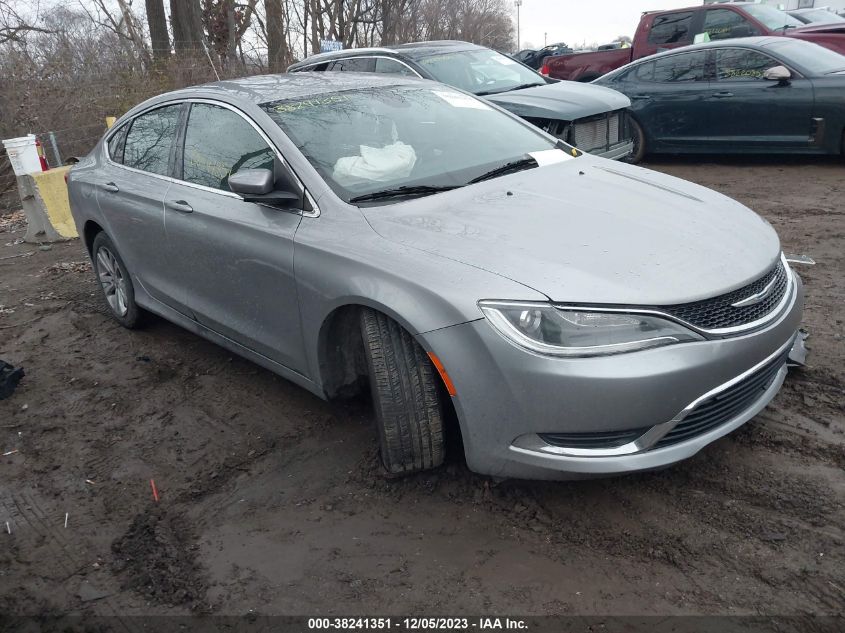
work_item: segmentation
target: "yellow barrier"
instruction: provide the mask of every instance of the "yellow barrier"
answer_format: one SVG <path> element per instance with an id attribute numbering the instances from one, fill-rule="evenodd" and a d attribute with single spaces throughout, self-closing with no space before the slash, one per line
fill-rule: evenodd
<path id="1" fill-rule="evenodd" d="M 42 201 L 50 223 L 59 235 L 64 238 L 79 237 L 70 210 L 67 189 L 64 179 L 64 175 L 71 167 L 65 166 L 38 173 L 31 174 L 40 197 Z"/>

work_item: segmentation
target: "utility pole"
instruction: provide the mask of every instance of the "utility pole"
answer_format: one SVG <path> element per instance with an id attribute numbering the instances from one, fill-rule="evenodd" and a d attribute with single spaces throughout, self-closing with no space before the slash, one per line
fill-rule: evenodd
<path id="1" fill-rule="evenodd" d="M 520 37 L 520 8 L 522 5 L 522 0 L 514 0 L 514 4 L 516 8 L 517 14 L 517 45 L 516 49 L 518 52 L 521 48 Z"/>

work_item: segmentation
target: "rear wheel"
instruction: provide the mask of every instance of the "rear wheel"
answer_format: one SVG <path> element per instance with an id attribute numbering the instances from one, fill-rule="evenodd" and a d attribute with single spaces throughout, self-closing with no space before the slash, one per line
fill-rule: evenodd
<path id="1" fill-rule="evenodd" d="M 134 287 L 125 265 L 109 237 L 104 232 L 100 232 L 95 238 L 92 247 L 92 256 L 94 272 L 102 290 L 111 315 L 123 326 L 132 329 L 140 325 L 143 315 L 143 311 L 135 302 Z"/>
<path id="2" fill-rule="evenodd" d="M 444 457 L 443 432 L 443 410 L 439 389 L 439 378 L 427 354 L 408 332 L 387 316 L 366 307 L 361 314 L 361 328 L 380 440 L 382 461 L 389 474 L 406 474 L 436 467 L 442 464 Z"/>
<path id="3" fill-rule="evenodd" d="M 634 164 L 641 162 L 645 155 L 646 149 L 646 138 L 642 127 L 633 117 L 629 115 L 627 120 L 628 126 L 631 131 L 632 138 L 634 145 L 632 152 L 624 160 L 629 163 Z"/>

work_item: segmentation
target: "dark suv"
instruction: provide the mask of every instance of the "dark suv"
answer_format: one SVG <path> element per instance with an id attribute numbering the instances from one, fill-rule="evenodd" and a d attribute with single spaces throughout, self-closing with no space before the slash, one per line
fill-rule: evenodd
<path id="1" fill-rule="evenodd" d="M 450 85 L 484 98 L 510 111 L 583 151 L 613 159 L 626 158 L 632 153 L 633 143 L 627 129 L 626 110 L 632 105 L 626 96 L 612 89 L 545 78 L 535 71 L 507 56 L 487 48 L 460 41 L 433 41 L 399 45 L 394 47 L 352 49 L 318 54 L 289 67 L 288 72 L 315 71 L 334 71 L 400 74 L 430 79 Z"/>

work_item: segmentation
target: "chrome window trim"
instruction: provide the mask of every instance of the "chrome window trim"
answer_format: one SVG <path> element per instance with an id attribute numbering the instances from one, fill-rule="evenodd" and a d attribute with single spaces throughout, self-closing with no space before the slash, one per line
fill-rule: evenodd
<path id="1" fill-rule="evenodd" d="M 312 68 L 325 63 L 356 59 L 386 59 L 397 62 L 407 68 L 418 78 L 424 78 L 417 71 L 408 64 L 402 60 L 388 55 L 363 55 L 341 56 L 343 55 L 329 59 L 318 61 L 312 64 L 295 69 L 293 72 L 297 72 L 308 71 Z M 392 73 L 379 73 L 375 71 L 369 71 L 375 74 L 394 74 Z"/>
<path id="2" fill-rule="evenodd" d="M 789 349 L 795 343 L 795 336 L 791 336 L 789 340 L 776 351 L 744 372 L 708 391 L 691 402 L 669 421 L 655 425 L 635 440 L 618 447 L 596 449 L 555 446 L 544 442 L 536 433 L 517 437 L 510 446 L 523 450 L 561 456 L 602 458 L 636 454 L 649 450 L 692 412 L 701 403 L 725 391 L 761 369 Z M 778 371 L 785 371 L 785 366 Z M 748 407 L 754 406 L 755 402 Z"/>
<path id="3" fill-rule="evenodd" d="M 139 112 L 107 134 L 104 139 L 104 152 L 107 162 L 111 165 L 132 172 L 137 173 L 208 192 L 243 201 L 243 197 L 233 192 L 194 183 L 188 181 L 146 171 L 124 165 L 113 161 L 108 151 L 108 145 L 110 138 L 131 121 L 153 110 L 168 106 L 197 103 L 202 103 L 224 108 L 233 112 L 246 121 L 259 135 L 293 176 L 298 186 L 302 189 L 312 206 L 313 211 L 300 210 L 300 216 L 316 218 L 320 216 L 320 208 L 304 184 L 277 147 L 262 129 L 245 113 L 237 107 L 227 103 L 207 98 L 196 98 L 192 97 L 157 103 Z"/>

